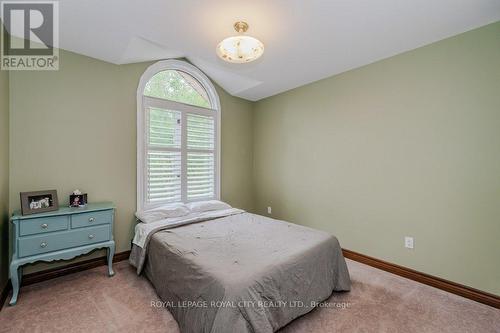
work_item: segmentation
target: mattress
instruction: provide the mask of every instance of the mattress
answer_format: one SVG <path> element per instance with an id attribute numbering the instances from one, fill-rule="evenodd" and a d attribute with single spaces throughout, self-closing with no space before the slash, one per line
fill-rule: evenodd
<path id="1" fill-rule="evenodd" d="M 151 235 L 147 244 L 147 251 L 134 245 L 130 261 L 137 266 L 139 252 L 145 252 L 145 271 L 161 299 L 177 321 L 183 333 L 210 332 L 214 333 L 237 332 L 274 332 L 296 318 L 310 311 L 320 302 L 328 298 L 333 291 L 348 291 L 350 287 L 349 273 L 338 240 L 330 234 L 290 223 L 244 212 L 167 229 L 158 230 Z"/>

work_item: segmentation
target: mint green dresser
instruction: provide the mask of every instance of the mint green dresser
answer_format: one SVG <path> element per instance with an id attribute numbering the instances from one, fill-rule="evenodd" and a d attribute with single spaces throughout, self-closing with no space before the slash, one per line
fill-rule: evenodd
<path id="1" fill-rule="evenodd" d="M 107 248 L 108 272 L 109 276 L 113 276 L 112 264 L 115 248 L 113 237 L 114 206 L 111 202 L 89 204 L 84 208 L 62 208 L 56 211 L 33 215 L 23 216 L 19 212 L 15 212 L 11 219 L 13 226 L 13 254 L 10 266 L 10 277 L 13 289 L 13 295 L 10 301 L 10 305 L 16 304 L 22 277 L 22 265 L 39 261 L 67 260 L 86 253 L 98 248 Z"/>

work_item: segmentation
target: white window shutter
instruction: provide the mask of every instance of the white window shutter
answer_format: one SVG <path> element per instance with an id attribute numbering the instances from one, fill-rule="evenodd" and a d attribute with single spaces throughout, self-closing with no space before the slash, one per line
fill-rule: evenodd
<path id="1" fill-rule="evenodd" d="M 147 166 L 146 201 L 151 204 L 162 202 L 177 202 L 181 200 L 181 128 L 180 124 L 181 116 L 181 112 L 157 108 L 148 108 L 148 133 Z"/>
<path id="2" fill-rule="evenodd" d="M 215 121 L 214 116 L 209 116 L 194 114 L 187 114 L 187 197 L 188 201 L 215 197 L 215 156 L 214 152 L 215 142 Z"/>
<path id="3" fill-rule="evenodd" d="M 156 106 L 147 108 L 147 125 L 146 188 L 146 204 L 151 205 L 162 203 L 179 202 L 185 200 L 190 201 L 216 198 L 216 114 L 208 115 L 212 112 L 201 114 L 186 112 L 171 110 L 165 106 L 164 108 Z M 186 130 L 186 136 L 181 135 L 182 130 Z M 182 121 L 187 123 L 182 127 Z M 186 172 L 183 176 L 183 169 Z"/>
<path id="4" fill-rule="evenodd" d="M 181 201 L 181 152 L 159 151 L 148 151 L 147 165 L 148 169 L 147 192 L 147 200 L 149 203 L 162 202 L 177 202 Z"/>

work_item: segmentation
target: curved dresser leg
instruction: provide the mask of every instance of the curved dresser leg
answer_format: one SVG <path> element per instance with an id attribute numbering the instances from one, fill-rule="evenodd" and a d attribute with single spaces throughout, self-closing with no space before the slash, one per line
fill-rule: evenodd
<path id="1" fill-rule="evenodd" d="M 18 271 L 19 267 L 16 263 L 11 263 L 10 268 L 10 276 L 11 282 L 12 284 L 13 292 L 9 305 L 14 305 L 17 303 L 17 299 L 18 297 L 20 284 L 19 273 Z"/>
<path id="2" fill-rule="evenodd" d="M 115 250 L 115 245 L 113 244 L 109 246 L 107 250 L 108 271 L 108 274 L 111 278 L 115 274 L 112 268 L 113 259 Z"/>
<path id="3" fill-rule="evenodd" d="M 18 281 L 20 288 L 22 284 L 23 272 L 23 268 L 24 267 L 20 266 L 18 268 L 18 275 L 19 283 Z"/>

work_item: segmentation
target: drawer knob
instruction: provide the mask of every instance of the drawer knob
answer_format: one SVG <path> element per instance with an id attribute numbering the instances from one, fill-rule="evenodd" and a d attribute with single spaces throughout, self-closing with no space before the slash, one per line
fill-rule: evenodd
<path id="1" fill-rule="evenodd" d="M 95 221 L 95 218 L 94 217 L 90 217 L 89 220 L 90 224 L 91 223 Z"/>
<path id="2" fill-rule="evenodd" d="M 47 245 L 47 243 L 46 242 L 42 242 L 40 245 L 41 248 L 45 248 Z"/>
<path id="3" fill-rule="evenodd" d="M 47 229 L 48 228 L 48 224 L 44 223 L 42 224 L 41 225 L 42 230 L 43 229 Z"/>
<path id="4" fill-rule="evenodd" d="M 89 239 L 93 239 L 95 236 L 93 234 L 89 234 L 88 237 Z"/>

